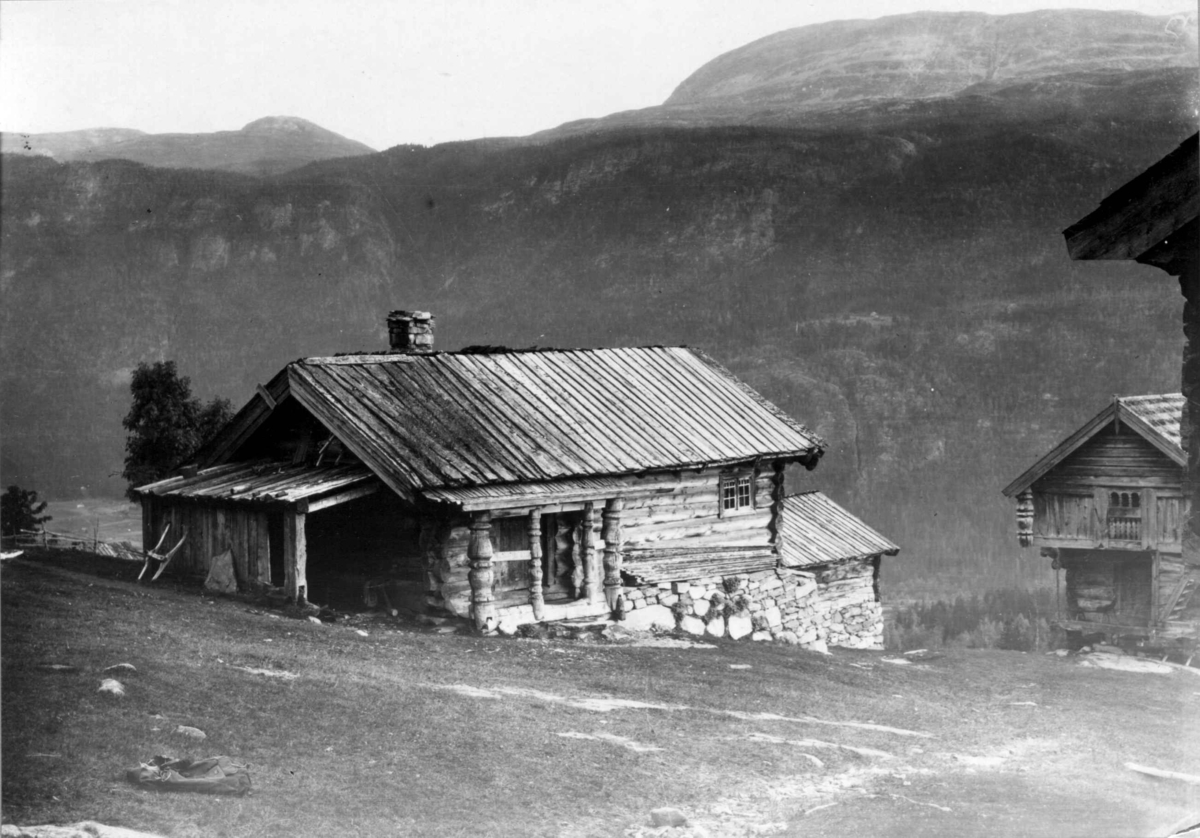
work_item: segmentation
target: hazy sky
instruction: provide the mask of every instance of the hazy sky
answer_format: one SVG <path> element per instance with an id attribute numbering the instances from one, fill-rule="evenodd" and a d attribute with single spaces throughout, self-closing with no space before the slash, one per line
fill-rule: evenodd
<path id="1" fill-rule="evenodd" d="M 1195 9 L 1194 0 L 826 0 L 666 0 L 428 0 L 424 2 L 225 0 L 58 0 L 54 2 L 0 1 L 0 129 L 43 132 L 106 126 L 135 128 L 154 133 L 229 130 L 266 115 L 296 115 L 379 149 L 402 143 L 431 143 L 486 136 L 524 135 L 575 119 L 659 104 L 694 70 L 717 55 L 780 30 L 828 20 L 873 17 L 923 10 L 975 10 L 996 14 L 1066 7 L 1125 9 L 1160 15 Z"/>

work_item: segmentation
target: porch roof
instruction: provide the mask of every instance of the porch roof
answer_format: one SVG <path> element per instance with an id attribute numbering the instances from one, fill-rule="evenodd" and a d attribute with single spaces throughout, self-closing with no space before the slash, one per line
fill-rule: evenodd
<path id="1" fill-rule="evenodd" d="M 176 476 L 136 488 L 133 493 L 144 496 L 246 503 L 302 504 L 316 498 L 353 489 L 365 489 L 382 485 L 370 470 L 360 464 L 314 466 L 269 460 L 256 460 L 217 466 L 200 470 L 192 476 Z"/>

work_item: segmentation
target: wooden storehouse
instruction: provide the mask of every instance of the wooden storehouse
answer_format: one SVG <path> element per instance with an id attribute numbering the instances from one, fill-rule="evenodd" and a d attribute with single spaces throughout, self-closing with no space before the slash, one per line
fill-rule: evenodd
<path id="1" fill-rule="evenodd" d="M 478 628 L 624 612 L 648 601 L 642 589 L 667 590 L 676 582 L 772 572 L 779 566 L 785 467 L 792 463 L 814 468 L 823 452 L 823 442 L 700 352 L 680 346 L 567 350 L 472 348 L 449 353 L 432 350 L 432 317 L 422 312 L 393 312 L 388 321 L 392 348 L 388 351 L 301 359 L 279 371 L 180 475 L 139 488 L 145 543 L 153 544 L 166 526 L 188 534 L 173 570 L 207 574 L 214 558 L 228 551 L 239 589 L 279 587 L 295 602 L 342 603 L 366 588 L 413 606 L 473 619 Z"/>
<path id="2" fill-rule="evenodd" d="M 1116 397 L 1111 404 L 1037 462 L 1002 491 L 1017 502 L 1018 536 L 1022 547 L 1036 547 L 1065 573 L 1065 597 L 1059 622 L 1066 630 L 1104 634 L 1114 640 L 1120 637 L 1166 639 L 1200 636 L 1200 567 L 1183 553 L 1183 535 L 1190 504 L 1182 489 L 1186 456 L 1181 446 L 1180 426 L 1183 398 L 1180 394 Z"/>
<path id="3" fill-rule="evenodd" d="M 1185 399 L 1181 424 L 1182 449 L 1191 455 L 1186 467 L 1183 487 L 1193 517 L 1185 522 L 1182 552 L 1194 562 L 1200 562 L 1200 133 L 1195 133 L 1168 154 L 1107 196 L 1096 209 L 1062 232 L 1072 260 L 1130 260 L 1159 269 L 1178 280 L 1184 303 L 1182 318 L 1185 343 L 1181 368 L 1181 389 Z"/>

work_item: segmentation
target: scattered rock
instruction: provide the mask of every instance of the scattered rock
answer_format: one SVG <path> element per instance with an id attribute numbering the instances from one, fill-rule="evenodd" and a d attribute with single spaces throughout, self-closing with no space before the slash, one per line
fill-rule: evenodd
<path id="1" fill-rule="evenodd" d="M 113 673 L 136 674 L 137 670 L 135 666 L 129 663 L 120 663 L 108 667 L 103 670 L 104 673 Z"/>
<path id="2" fill-rule="evenodd" d="M 122 684 L 117 680 L 109 678 L 102 680 L 97 691 L 103 693 L 110 694 L 116 697 L 124 697 L 126 693 Z"/>
<path id="3" fill-rule="evenodd" d="M 663 631 L 669 631 L 675 628 L 675 617 L 670 608 L 660 604 L 634 610 L 628 614 L 622 622 L 623 627 L 631 631 L 648 631 L 656 629 Z"/>
<path id="4" fill-rule="evenodd" d="M 748 664 L 730 664 L 728 668 L 735 670 L 748 670 L 752 668 L 752 666 Z"/>
<path id="5" fill-rule="evenodd" d="M 61 674 L 66 674 L 75 673 L 79 671 L 78 667 L 72 665 L 56 664 L 41 664 L 36 667 L 43 671 Z"/>
<path id="6" fill-rule="evenodd" d="M 1069 655 L 1069 650 L 1065 649 L 1057 649 L 1052 653 L 1057 656 L 1062 657 Z"/>
<path id="7" fill-rule="evenodd" d="M 679 827 L 688 825 L 688 819 L 680 810 L 670 807 L 661 807 L 651 811 L 651 822 L 653 826 L 660 827 Z"/>
<path id="8" fill-rule="evenodd" d="M 360 629 L 355 629 L 355 633 L 362 637 L 367 637 L 369 636 L 368 632 L 365 631 Z"/>
<path id="9" fill-rule="evenodd" d="M 311 623 L 318 625 L 325 625 L 318 617 L 314 616 L 310 616 L 306 619 Z"/>
<path id="10" fill-rule="evenodd" d="M 207 739 L 206 733 L 197 728 L 189 726 L 179 725 L 174 731 L 174 733 L 200 741 Z"/>
<path id="11" fill-rule="evenodd" d="M 520 626 L 519 633 L 524 637 L 531 639 L 537 639 L 539 640 L 548 638 L 550 633 L 546 625 L 542 623 L 531 623 Z M 450 626 L 451 631 L 455 630 L 453 626 Z"/>

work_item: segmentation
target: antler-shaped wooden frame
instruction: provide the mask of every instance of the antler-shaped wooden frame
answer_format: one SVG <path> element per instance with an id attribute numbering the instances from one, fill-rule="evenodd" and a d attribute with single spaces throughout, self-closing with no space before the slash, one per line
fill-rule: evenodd
<path id="1" fill-rule="evenodd" d="M 161 575 L 171 559 L 181 547 L 187 537 L 187 529 L 183 528 L 183 533 L 178 542 L 167 553 L 163 554 L 158 552 L 166 538 L 171 526 L 169 522 L 165 526 L 158 542 L 152 550 L 145 551 L 145 558 L 143 567 L 138 577 L 139 581 L 143 578 L 153 563 L 157 563 L 157 568 L 149 581 L 156 581 Z"/>

